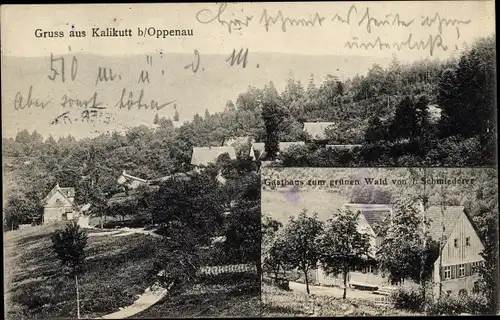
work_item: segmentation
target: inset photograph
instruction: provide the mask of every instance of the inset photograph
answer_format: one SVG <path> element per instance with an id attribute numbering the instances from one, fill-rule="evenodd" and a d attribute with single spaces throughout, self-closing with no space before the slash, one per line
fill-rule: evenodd
<path id="1" fill-rule="evenodd" d="M 498 198 L 495 169 L 480 168 L 263 168 L 261 177 L 262 189 L 262 239 L 261 260 L 263 272 L 262 289 L 263 317 L 292 316 L 358 316 L 405 315 L 494 314 L 496 268 L 498 256 L 497 246 Z"/>

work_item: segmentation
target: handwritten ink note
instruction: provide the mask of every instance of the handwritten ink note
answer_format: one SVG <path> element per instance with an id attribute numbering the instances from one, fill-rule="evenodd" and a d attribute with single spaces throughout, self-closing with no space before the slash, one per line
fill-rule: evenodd
<path id="1" fill-rule="evenodd" d="M 392 6 L 386 5 L 387 9 L 381 10 L 373 10 L 371 5 L 353 4 L 345 9 L 335 9 L 330 12 L 311 10 L 307 12 L 292 10 L 263 8 L 262 10 L 236 10 L 226 3 L 199 10 L 196 14 L 197 21 L 201 24 L 220 25 L 227 33 L 242 32 L 246 30 L 263 29 L 268 33 L 279 32 L 292 33 L 302 29 L 309 29 L 312 37 L 317 29 L 327 30 L 337 37 L 343 37 L 343 48 L 363 50 L 383 50 L 396 52 L 404 50 L 426 51 L 430 57 L 434 56 L 437 50 L 446 51 L 457 49 L 462 30 L 467 27 L 473 22 L 471 18 L 459 19 L 454 17 L 452 12 L 435 12 L 423 14 L 406 10 L 401 12 L 391 10 Z M 348 26 L 348 33 L 339 33 L 338 28 Z"/>

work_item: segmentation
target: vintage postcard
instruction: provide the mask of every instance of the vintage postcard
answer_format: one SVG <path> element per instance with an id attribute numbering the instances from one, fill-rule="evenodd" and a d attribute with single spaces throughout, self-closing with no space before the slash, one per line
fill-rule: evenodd
<path id="1" fill-rule="evenodd" d="M 321 315 L 491 314 L 497 310 L 498 247 L 497 162 L 495 2 L 491 1 L 346 1 L 342 2 L 1 5 L 2 104 L 2 158 L 5 319 L 257 317 Z M 309 223 L 318 239 L 297 243 L 291 218 Z M 298 245 L 318 247 L 319 253 L 306 261 Z M 385 222 L 381 232 L 369 219 Z M 445 225 L 444 238 L 434 236 Z M 341 219 L 339 225 L 329 224 L 329 219 Z"/>

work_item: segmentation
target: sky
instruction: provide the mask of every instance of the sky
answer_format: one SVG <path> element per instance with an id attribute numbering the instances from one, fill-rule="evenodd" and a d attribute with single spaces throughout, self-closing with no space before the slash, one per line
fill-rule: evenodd
<path id="1" fill-rule="evenodd" d="M 119 55 L 160 51 L 179 52 L 191 52 L 197 48 L 209 53 L 225 52 L 236 47 L 246 46 L 255 52 L 260 51 L 283 52 L 307 54 L 344 54 L 390 56 L 395 49 L 394 42 L 406 42 L 411 33 L 413 42 L 428 41 L 430 36 L 436 45 L 441 39 L 447 50 L 435 49 L 432 53 L 433 57 L 445 58 L 474 38 L 494 33 L 494 1 L 383 1 L 377 2 L 307 3 L 255 3 L 217 4 L 213 3 L 155 4 L 110 4 L 26 5 L 2 6 L 2 54 L 18 56 L 41 56 L 51 53 L 67 53 L 69 45 L 75 50 L 108 55 Z M 193 29 L 193 37 L 137 37 L 138 29 L 150 27 L 161 30 L 168 29 Z M 103 38 L 91 37 L 92 28 L 131 29 L 133 36 L 124 38 Z M 400 49 L 402 58 L 409 60 L 424 58 L 431 55 L 430 49 L 408 50 L 404 46 Z M 62 31 L 66 33 L 64 38 L 35 38 L 35 29 L 46 31 Z M 377 44 L 376 48 L 368 50 L 358 47 L 363 43 L 374 43 L 378 36 L 381 43 L 390 44 L 390 48 Z M 71 29 L 76 30 L 86 30 L 86 38 L 70 38 L 66 35 Z M 249 23 L 237 31 L 234 23 L 229 31 L 229 23 L 236 20 Z M 310 21 L 314 26 L 294 26 L 292 19 L 299 21 Z"/>

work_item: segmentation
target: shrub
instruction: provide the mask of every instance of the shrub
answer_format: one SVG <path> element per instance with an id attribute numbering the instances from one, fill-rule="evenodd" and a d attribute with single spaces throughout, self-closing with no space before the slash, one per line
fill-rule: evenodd
<path id="1" fill-rule="evenodd" d="M 429 315 L 455 315 L 466 312 L 465 307 L 462 303 L 461 299 L 455 296 L 451 295 L 447 296 L 441 298 L 434 302 L 428 304 L 427 311 Z"/>
<path id="2" fill-rule="evenodd" d="M 470 296 L 464 297 L 466 309 L 468 310 L 468 313 L 474 314 L 478 314 L 483 315 L 491 313 L 491 308 L 490 304 L 488 300 L 485 296 L 477 294 L 475 294 Z"/>
<path id="3" fill-rule="evenodd" d="M 450 295 L 450 296 L 443 297 L 432 303 L 429 303 L 427 311 L 430 315 L 457 315 L 462 313 L 475 314 L 488 314 L 490 308 L 487 299 L 483 296 L 479 295 L 463 296 Z"/>
<path id="4" fill-rule="evenodd" d="M 398 309 L 402 309 L 417 312 L 421 312 L 424 308 L 424 304 L 425 300 L 423 296 L 422 291 L 417 289 L 411 288 L 401 288 L 392 294 L 391 298 L 394 304 L 394 307 Z"/>

